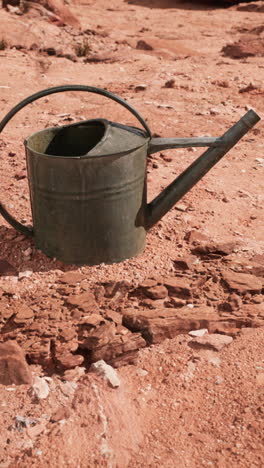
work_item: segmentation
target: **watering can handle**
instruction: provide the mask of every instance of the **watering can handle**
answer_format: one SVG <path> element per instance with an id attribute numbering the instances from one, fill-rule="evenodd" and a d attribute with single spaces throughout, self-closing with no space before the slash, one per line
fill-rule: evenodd
<path id="1" fill-rule="evenodd" d="M 103 89 L 84 85 L 64 85 L 50 88 L 38 92 L 26 98 L 9 111 L 7 115 L 2 120 L 0 123 L 0 134 L 6 125 L 13 117 L 16 113 L 29 104 L 45 96 L 57 93 L 69 91 L 83 91 L 101 95 L 106 97 L 120 104 L 133 114 L 143 126 L 147 133 L 147 137 L 151 138 L 151 132 L 146 122 L 133 106 L 123 99 L 108 91 Z M 10 225 L 14 227 L 18 231 L 25 235 L 30 236 L 34 235 L 33 229 L 23 225 L 12 216 L 0 202 L 0 213 Z"/>

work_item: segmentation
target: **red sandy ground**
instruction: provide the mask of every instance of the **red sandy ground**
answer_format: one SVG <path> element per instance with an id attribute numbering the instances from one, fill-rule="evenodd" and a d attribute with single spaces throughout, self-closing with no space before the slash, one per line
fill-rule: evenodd
<path id="1" fill-rule="evenodd" d="M 0 386 L 0 468 L 90 467 L 243 468 L 263 467 L 264 463 L 263 440 L 263 388 L 264 382 L 263 325 L 264 315 L 262 291 L 263 271 L 263 126 L 261 121 L 198 185 L 149 232 L 146 250 L 138 257 L 116 265 L 76 268 L 48 258 L 36 249 L 31 241 L 18 234 L 0 219 L 0 259 L 9 263 L 9 270 L 2 266 L 0 281 L 1 342 L 14 338 L 25 352 L 33 376 L 48 376 L 49 394 L 46 399 L 36 400 L 29 385 Z M 45 10 L 33 8 L 21 16 L 0 9 L 0 38 L 6 39 L 7 47 L 0 51 L 1 69 L 0 98 L 2 116 L 23 98 L 41 89 L 62 84 L 86 84 L 105 88 L 129 100 L 147 120 L 152 132 L 162 137 L 219 136 L 252 107 L 263 117 L 264 71 L 263 1 L 224 8 L 209 2 L 160 1 L 84 0 L 68 5 L 81 25 L 81 31 L 68 25 L 59 27 L 64 21 L 45 15 Z M 0 197 L 10 211 L 26 224 L 30 222 L 30 207 L 25 168 L 23 139 L 38 129 L 84 118 L 105 117 L 119 122 L 135 124 L 134 120 L 118 105 L 96 96 L 69 93 L 47 98 L 23 110 L 2 133 L 0 142 L 1 174 Z M 136 361 L 136 343 L 130 365 L 118 367 L 121 386 L 113 390 L 99 377 L 88 371 L 91 360 L 105 356 L 101 348 L 84 352 L 80 324 L 94 306 L 105 324 L 95 327 L 111 356 L 113 365 L 120 366 L 127 353 L 112 357 L 113 342 L 108 335 L 143 344 L 142 332 L 149 345 L 139 350 Z M 189 151 L 184 149 L 154 154 L 148 165 L 148 195 L 150 200 L 200 154 L 200 150 Z M 193 347 L 188 330 L 205 326 L 211 331 L 231 335 L 235 340 L 221 351 Z M 193 232 L 206 236 L 196 244 L 229 244 L 229 251 L 206 255 L 193 251 L 194 245 L 185 233 Z M 152 337 L 147 339 L 140 324 L 137 330 L 129 325 L 131 310 L 149 320 L 147 327 Z M 160 288 L 168 277 L 182 280 L 187 286 L 179 295 Z M 182 272 L 174 261 L 191 253 L 198 257 L 196 263 Z M 225 280 L 226 271 L 230 275 L 247 273 L 247 285 L 240 288 Z M 37 419 L 37 423 L 25 428 L 16 426 L 16 416 Z M 178 317 L 172 329 L 162 315 L 163 308 Z M 78 379 L 65 370 L 74 367 L 77 375 L 81 360 L 86 373 Z M 76 57 L 77 45 L 89 45 L 86 57 Z M 78 281 L 65 281 L 64 272 L 81 274 Z M 89 293 L 93 306 L 81 304 L 84 293 Z M 141 283 L 154 277 L 154 292 Z M 165 291 L 165 298 L 153 298 L 156 292 Z M 48 48 L 54 48 L 56 55 L 47 55 Z M 69 365 L 69 355 L 78 361 Z"/>

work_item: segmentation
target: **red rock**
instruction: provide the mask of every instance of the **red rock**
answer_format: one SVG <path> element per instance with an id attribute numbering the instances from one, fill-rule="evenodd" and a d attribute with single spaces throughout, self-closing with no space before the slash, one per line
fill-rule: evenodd
<path id="1" fill-rule="evenodd" d="M 3 259 L 1 259 L 0 262 L 0 276 L 17 276 L 18 272 L 17 272 L 16 268 L 7 261 Z"/>
<path id="2" fill-rule="evenodd" d="M 254 293 L 260 293 L 262 289 L 262 282 L 260 279 L 253 275 L 242 273 L 236 273 L 232 271 L 223 271 L 222 274 L 222 278 L 225 283 L 229 289 L 237 291 L 239 293 L 245 293 L 249 292 Z"/>
<path id="3" fill-rule="evenodd" d="M 90 316 L 86 316 L 81 319 L 80 323 L 83 324 L 90 325 L 95 327 L 100 325 L 101 324 L 105 323 L 105 321 L 103 317 L 101 315 L 97 314 L 91 314 Z"/>
<path id="4" fill-rule="evenodd" d="M 261 294 L 259 294 L 252 297 L 252 302 L 256 303 L 257 304 L 262 304 L 263 302 L 263 295 Z"/>
<path id="5" fill-rule="evenodd" d="M 60 355 L 56 355 L 56 360 L 63 368 L 67 369 L 71 369 L 75 367 L 80 366 L 84 361 L 84 357 L 81 355 L 74 355 L 70 353 L 66 354 Z"/>
<path id="6" fill-rule="evenodd" d="M 121 365 L 121 361 L 123 364 L 124 365 L 131 361 L 131 354 L 134 360 L 135 355 L 139 349 L 146 346 L 146 342 L 140 333 L 131 333 L 128 329 L 126 335 L 116 335 L 105 345 L 101 347 L 94 348 L 91 354 L 91 358 L 93 362 L 95 362 L 102 359 L 108 363 L 116 367 Z M 118 365 L 115 365 L 115 361 L 118 361 Z"/>
<path id="7" fill-rule="evenodd" d="M 241 273 L 247 273 L 260 277 L 264 278 L 264 266 L 261 262 L 261 256 L 257 256 L 253 258 L 259 258 L 259 261 L 255 261 L 241 258 L 232 258 L 232 256 L 226 259 L 227 263 L 231 266 L 232 270 L 237 271 Z"/>
<path id="8" fill-rule="evenodd" d="M 174 88 L 176 84 L 176 80 L 173 78 L 165 82 L 164 87 L 165 88 Z"/>
<path id="9" fill-rule="evenodd" d="M 106 312 L 105 316 L 117 324 L 122 324 L 122 315 L 120 313 L 113 311 L 112 312 L 111 310 Z"/>
<path id="10" fill-rule="evenodd" d="M 231 305 L 232 309 L 232 310 L 236 310 L 242 307 L 242 302 L 241 298 L 237 294 L 233 293 L 229 296 L 229 301 Z"/>
<path id="11" fill-rule="evenodd" d="M 83 313 L 84 312 L 79 311 L 81 310 L 76 309 L 72 311 L 72 315 L 71 315 L 73 320 L 76 321 L 80 321 L 81 317 L 82 319 Z"/>
<path id="12" fill-rule="evenodd" d="M 254 56 L 263 56 L 263 47 L 262 43 L 257 36 L 249 39 L 247 38 L 245 39 L 243 38 L 231 44 L 230 43 L 224 46 L 221 51 L 223 55 L 230 57 L 234 59 L 239 59 Z M 258 90 L 260 86 L 256 86 L 250 82 L 248 86 L 243 87 L 238 91 L 243 93 L 253 91 L 257 89 Z"/>
<path id="13" fill-rule="evenodd" d="M 69 296 L 74 294 L 75 292 L 74 286 L 70 286 L 65 284 L 60 287 L 58 287 L 57 292 L 62 295 L 65 296 Z"/>
<path id="14" fill-rule="evenodd" d="M 128 365 L 136 365 L 138 361 L 138 349 L 134 350 L 136 351 L 130 351 L 115 357 L 116 358 L 110 359 L 109 358 L 108 363 L 115 368 L 117 368 Z"/>
<path id="15" fill-rule="evenodd" d="M 153 279 L 146 279 L 146 280 L 142 282 L 139 286 L 140 287 L 144 289 L 146 288 L 150 288 L 155 286 L 157 285 L 157 281 Z"/>
<path id="16" fill-rule="evenodd" d="M 78 348 L 78 340 L 77 333 L 76 333 L 73 339 L 67 342 L 66 342 L 62 340 L 56 340 L 54 347 L 55 353 L 57 357 L 57 355 L 61 356 L 66 354 L 75 352 Z"/>
<path id="17" fill-rule="evenodd" d="M 209 243 L 203 244 L 198 246 L 193 249 L 192 250 L 193 253 L 203 255 L 228 255 L 232 253 L 237 247 L 237 243 L 233 242 L 221 243 L 211 242 Z"/>
<path id="18" fill-rule="evenodd" d="M 86 278 L 82 273 L 76 272 L 70 272 L 66 272 L 66 273 L 60 277 L 59 282 L 73 286 L 82 281 Z"/>
<path id="19" fill-rule="evenodd" d="M 10 385 L 14 384 L 18 385 L 25 384 L 32 384 L 32 377 L 30 369 L 26 361 L 23 351 L 19 345 L 14 341 L 9 341 L 0 344 L 0 383 L 3 385 Z"/>
<path id="20" fill-rule="evenodd" d="M 83 367 L 76 367 L 72 369 L 70 369 L 65 371 L 63 375 L 63 380 L 73 382 L 77 382 L 84 374 L 85 376 L 85 370 L 87 370 Z"/>
<path id="21" fill-rule="evenodd" d="M 180 204 L 179 202 L 175 207 L 175 209 L 182 212 L 186 212 L 188 210 L 188 206 L 182 203 Z"/>
<path id="22" fill-rule="evenodd" d="M 260 255 L 255 255 L 252 259 L 252 261 L 259 264 L 264 266 L 264 255 L 262 255 L 258 254 Z"/>
<path id="23" fill-rule="evenodd" d="M 18 311 L 14 318 L 14 322 L 18 324 L 22 324 L 26 322 L 34 317 L 34 313 L 32 309 L 31 309 L 25 304 L 18 304 L 16 308 L 18 308 Z"/>
<path id="24" fill-rule="evenodd" d="M 257 262 L 251 262 L 249 266 L 249 271 L 254 275 L 259 277 L 264 278 L 264 266 Z"/>
<path id="25" fill-rule="evenodd" d="M 196 230 L 192 230 L 192 231 L 187 232 L 184 238 L 186 240 L 190 243 L 193 244 L 200 244 L 201 242 L 205 243 L 204 242 L 208 241 L 208 237 L 204 234 L 203 234 Z"/>
<path id="26" fill-rule="evenodd" d="M 79 340 L 81 347 L 90 350 L 106 345 L 114 338 L 116 331 L 116 326 L 114 322 L 107 321 L 109 322 L 104 323 L 96 328 L 89 331 L 83 327 L 85 327 L 83 324 L 79 336 Z"/>
<path id="27" fill-rule="evenodd" d="M 186 305 L 186 300 L 175 297 L 171 297 L 170 296 L 168 304 L 166 301 L 165 303 L 166 307 L 170 306 L 171 307 L 182 307 Z"/>
<path id="28" fill-rule="evenodd" d="M 134 89 L 136 90 L 134 91 L 143 91 L 147 89 L 147 85 L 145 84 L 138 84 L 140 85 L 136 85 Z M 154 164 L 156 163 L 153 163 L 153 167 L 155 167 Z"/>
<path id="29" fill-rule="evenodd" d="M 53 311 L 49 312 L 49 318 L 52 320 L 59 321 L 61 319 L 62 315 L 62 314 L 61 310 L 51 310 Z"/>
<path id="30" fill-rule="evenodd" d="M 139 302 L 141 307 L 146 307 L 152 309 L 158 309 L 164 306 L 164 300 L 155 300 L 148 298 L 146 298 Z"/>
<path id="31" fill-rule="evenodd" d="M 110 281 L 112 282 L 103 283 L 103 285 L 105 289 L 105 297 L 109 298 L 113 298 L 117 293 L 121 293 L 121 295 L 126 296 L 127 293 L 130 288 L 130 284 L 126 281 L 120 281 L 116 282 L 114 281 Z"/>
<path id="32" fill-rule="evenodd" d="M 69 418 L 71 413 L 70 414 L 70 409 L 66 406 L 61 406 L 53 413 L 50 419 L 50 421 L 54 423 L 55 422 L 62 421 L 60 420 L 65 420 Z"/>
<path id="33" fill-rule="evenodd" d="M 188 332 L 192 330 L 204 328 L 210 330 L 215 328 L 220 320 L 219 316 L 215 313 L 213 308 L 204 306 L 198 308 L 192 309 L 185 307 L 175 309 L 171 308 L 167 308 L 150 310 L 142 310 L 128 309 L 124 311 L 123 320 L 124 325 L 134 331 L 140 331 L 145 339 L 150 343 L 159 343 L 168 338 L 172 338 L 179 334 Z"/>
<path id="34" fill-rule="evenodd" d="M 17 180 L 21 180 L 27 177 L 27 173 L 26 169 L 24 169 L 20 171 L 15 174 L 15 179 Z"/>
<path id="35" fill-rule="evenodd" d="M 154 300 L 159 299 L 163 299 L 167 297 L 168 293 L 168 292 L 167 288 L 163 285 L 159 285 L 155 286 L 148 288 L 145 289 L 145 293 L 149 298 Z"/>
<path id="36" fill-rule="evenodd" d="M 51 341 L 49 338 L 43 337 L 34 336 L 33 340 L 32 338 L 33 343 L 29 344 L 27 339 L 27 341 L 28 345 L 26 349 L 26 352 L 30 360 L 30 362 L 38 364 L 45 365 L 43 366 L 49 365 L 52 360 L 51 347 Z M 38 334 L 38 331 L 35 332 Z"/>
<path id="37" fill-rule="evenodd" d="M 95 362 L 102 359 L 107 362 L 117 359 L 120 366 L 123 361 L 124 365 L 135 360 L 138 349 L 147 345 L 143 337 L 138 333 L 133 333 L 129 330 L 120 324 L 116 325 L 116 323 L 112 321 L 108 321 L 94 328 L 90 329 L 85 324 L 79 326 L 79 335 L 78 339 L 79 345 L 82 348 L 90 351 L 90 358 L 92 362 Z"/>
<path id="38" fill-rule="evenodd" d="M 222 304 L 222 306 L 223 310 L 232 311 L 234 311 L 240 309 L 242 305 L 242 301 L 241 297 L 234 293 L 233 293 L 228 297 L 227 301 Z"/>
<path id="39" fill-rule="evenodd" d="M 94 292 L 95 298 L 97 302 L 100 302 L 104 300 L 105 292 L 105 288 L 101 285 L 100 284 L 95 287 Z"/>
<path id="40" fill-rule="evenodd" d="M 175 295 L 181 297 L 191 297 L 191 289 L 189 285 L 188 280 L 185 279 L 187 278 L 177 277 L 171 277 L 163 280 L 163 284 L 168 288 L 170 296 L 171 295 Z"/>
<path id="41" fill-rule="evenodd" d="M 245 316 L 253 317 L 257 316 L 259 319 L 264 320 L 264 302 L 263 299 L 261 303 L 253 304 L 243 304 L 240 310 L 239 311 L 242 317 L 247 317 Z M 264 325 L 262 322 L 262 326 Z"/>
<path id="42" fill-rule="evenodd" d="M 62 332 L 60 333 L 60 337 L 64 339 L 63 340 L 67 342 L 68 341 L 72 340 L 76 335 L 76 332 L 74 328 L 64 328 Z"/>
<path id="43" fill-rule="evenodd" d="M 140 40 L 137 42 L 136 49 L 143 50 L 153 50 L 153 47 L 145 41 L 144 40 Z"/>
<path id="44" fill-rule="evenodd" d="M 174 265 L 176 269 L 183 270 L 191 270 L 196 262 L 197 262 L 197 258 L 193 255 L 189 255 L 184 257 L 179 257 L 173 260 Z"/>
<path id="45" fill-rule="evenodd" d="M 220 351 L 226 346 L 230 344 L 233 340 L 231 336 L 219 334 L 205 334 L 205 335 L 192 340 L 192 343 L 201 347 L 204 347 L 216 350 L 216 351 Z"/>
<path id="46" fill-rule="evenodd" d="M 91 292 L 88 292 L 77 295 L 73 295 L 69 296 L 66 300 L 66 303 L 70 305 L 78 308 L 86 312 L 92 312 L 98 309 L 98 306 L 96 302 L 94 294 Z"/>

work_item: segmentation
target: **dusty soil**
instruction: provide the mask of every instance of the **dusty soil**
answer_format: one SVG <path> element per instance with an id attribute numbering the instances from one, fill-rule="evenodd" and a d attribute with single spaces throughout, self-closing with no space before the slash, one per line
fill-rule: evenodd
<path id="1" fill-rule="evenodd" d="M 76 267 L 48 258 L 34 247 L 34 242 L 18 233 L 0 218 L 0 365 L 0 467 L 120 467 L 175 467 L 179 468 L 214 467 L 262 467 L 264 463 L 263 438 L 264 334 L 263 257 L 263 125 L 261 121 L 149 233 L 145 253 L 119 264 Z M 220 136 L 251 107 L 263 116 L 264 41 L 263 24 L 264 2 L 242 3 L 238 5 L 177 1 L 76 1 L 61 8 L 58 2 L 52 11 L 34 4 L 23 15 L 16 7 L 0 10 L 1 118 L 19 101 L 36 91 L 61 84 L 85 84 L 105 88 L 126 99 L 144 116 L 154 135 L 164 137 Z M 23 140 L 36 130 L 90 118 L 107 118 L 122 123 L 138 125 L 130 115 L 118 105 L 98 96 L 71 92 L 45 98 L 21 111 L 3 131 L 0 141 L 0 200 L 25 225 L 31 224 L 30 208 Z M 203 151 L 196 148 L 165 151 L 150 156 L 147 167 L 148 199 L 152 199 Z M 91 363 L 102 359 L 117 369 L 121 385 L 114 389 L 90 369 Z M 191 337 L 188 332 L 205 328 L 210 332 L 201 338 Z M 218 344 L 230 336 L 230 344 Z"/>

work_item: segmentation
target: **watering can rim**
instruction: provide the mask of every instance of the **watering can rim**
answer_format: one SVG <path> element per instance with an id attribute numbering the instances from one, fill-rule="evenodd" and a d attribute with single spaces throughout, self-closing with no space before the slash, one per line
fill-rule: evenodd
<path id="1" fill-rule="evenodd" d="M 144 130 L 134 126 L 126 125 L 111 121 L 107 119 L 99 118 L 91 119 L 79 121 L 72 124 L 55 127 L 49 127 L 35 132 L 26 138 L 24 140 L 24 146 L 35 154 L 47 159 L 51 158 L 73 160 L 98 158 L 116 156 L 121 156 L 126 155 L 138 149 L 142 148 L 149 143 L 150 139 L 151 139 Z M 64 129 L 72 128 L 94 122 L 98 122 L 103 124 L 105 128 L 104 135 L 96 145 L 87 153 L 80 155 L 64 156 L 66 155 L 56 155 L 39 152 L 30 146 L 30 140 L 39 134 L 54 130 L 54 134 Z M 111 153 L 106 153 L 98 154 L 98 152 L 106 143 L 107 139 L 111 138 L 111 131 L 113 128 L 117 128 L 128 133 L 133 134 L 139 138 L 142 138 L 142 143 L 132 146 L 125 150 L 121 151 L 116 150 Z"/>

